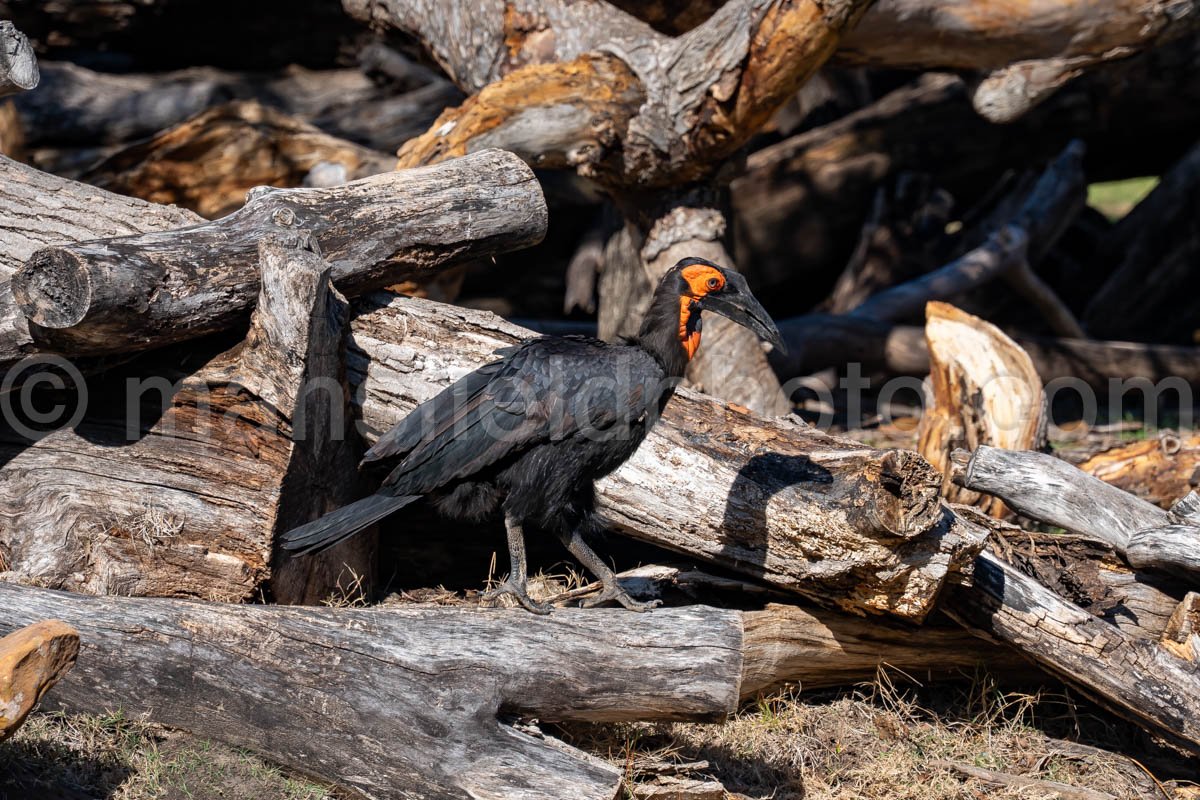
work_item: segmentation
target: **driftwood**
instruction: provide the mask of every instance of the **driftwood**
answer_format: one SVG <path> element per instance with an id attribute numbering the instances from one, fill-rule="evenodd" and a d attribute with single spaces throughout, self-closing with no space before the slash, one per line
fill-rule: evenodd
<path id="1" fill-rule="evenodd" d="M 951 454 L 958 449 L 975 449 L 982 445 L 1017 450 L 1039 450 L 1045 443 L 1047 423 L 1046 401 L 1040 380 L 1028 356 L 1016 344 L 992 324 L 943 303 L 930 303 L 927 307 L 926 337 L 931 355 L 931 397 L 920 419 L 917 450 L 946 477 L 950 474 Z M 942 493 L 951 502 L 974 504 L 997 517 L 1008 513 L 1000 500 L 961 488 L 944 477 Z"/>
<path id="2" fill-rule="evenodd" d="M 971 454 L 961 450 L 954 455 L 953 481 L 966 488 L 987 493 L 1000 498 L 1018 513 L 1111 544 L 1133 568 L 1158 569 L 1193 578 L 1200 574 L 1200 526 L 1180 524 L 1187 521 L 1102 481 L 1053 456 L 1030 452 L 1009 451 L 983 446 Z"/>
<path id="3" fill-rule="evenodd" d="M 1168 508 L 1200 484 L 1200 436 L 1183 437 L 1164 431 L 1159 436 L 1132 442 L 1100 452 L 1077 465 L 1082 470 L 1162 508 Z"/>
<path id="4" fill-rule="evenodd" d="M 1043 668 L 1116 713 L 1150 728 L 1195 752 L 1200 752 L 1200 693 L 1195 692 L 1200 675 L 1199 665 L 1177 658 L 1157 642 L 1132 637 L 1074 605 L 986 551 L 977 558 L 971 587 L 953 587 L 942 610 L 982 636 L 1009 644 Z"/>
<path id="5" fill-rule="evenodd" d="M 279 188 L 299 187 L 316 168 L 337 169 L 342 183 L 391 170 L 394 158 L 327 134 L 287 114 L 248 100 L 212 108 L 151 138 L 114 153 L 81 176 L 84 181 L 115 192 L 162 204 L 177 204 L 211 219 L 231 213 L 242 205 L 250 188 L 264 185 Z"/>
<path id="6" fill-rule="evenodd" d="M 0 742 L 9 737 L 21 724 L 46 693 L 73 665 L 79 649 L 79 636 L 76 630 L 60 620 L 36 622 L 0 638 Z"/>
<path id="7" fill-rule="evenodd" d="M 10 21 L 0 20 L 0 97 L 20 93 L 37 87 L 39 83 L 39 65 L 30 42 Z"/>
<path id="8" fill-rule="evenodd" d="M 537 738 L 499 720 L 514 713 L 543 720 L 720 720 L 735 709 L 742 666 L 740 612 L 700 608 L 661 610 L 632 619 L 623 611 L 559 612 L 541 619 L 520 610 L 481 613 L 473 609 L 367 610 L 220 605 L 153 599 L 93 598 L 0 584 L 5 611 L 0 630 L 18 626 L 33 618 L 53 616 L 77 625 L 85 644 L 78 667 L 53 693 L 54 702 L 69 709 L 120 708 L 164 724 L 255 750 L 296 770 L 350 786 L 372 797 L 496 797 L 612 800 L 620 784 L 621 770 L 553 739 Z"/>
<path id="9" fill-rule="evenodd" d="M 913 619 L 921 619 L 932 607 L 938 589 L 981 544 L 981 533 L 944 513 L 937 500 L 940 478 L 921 458 L 903 451 L 877 450 L 824 434 L 791 420 L 768 421 L 685 391 L 673 398 L 662 420 L 630 461 L 598 484 L 599 510 L 606 524 L 624 534 L 716 563 L 823 602 L 856 611 L 887 612 Z M 368 442 L 457 377 L 487 361 L 494 350 L 525 338 L 529 333 L 490 314 L 381 293 L 361 300 L 351 326 L 350 378 Z M 678 479 L 685 464 L 690 480 Z"/>
<path id="10" fill-rule="evenodd" d="M 431 275 L 444 266 L 527 245 L 542 239 L 548 214 L 537 180 L 518 158 L 496 151 L 487 151 L 424 169 L 375 176 L 331 189 L 260 190 L 253 193 L 245 208 L 221 220 L 176 231 L 47 247 L 34 253 L 12 282 L 21 309 L 63 353 L 74 355 L 136 351 L 192 338 L 237 324 L 258 294 L 257 243 L 267 232 L 302 228 L 312 230 L 331 266 L 337 288 L 352 295 L 408 277 Z"/>
<path id="11" fill-rule="evenodd" d="M 98 593 L 179 596 L 237 601 L 255 598 L 264 590 L 281 602 L 316 602 L 353 581 L 355 573 L 369 578 L 374 539 L 367 535 L 313 561 L 271 565 L 273 536 L 354 498 L 357 451 L 353 448 L 341 380 L 345 301 L 328 286 L 329 267 L 318 257 L 310 237 L 293 231 L 290 239 L 267 239 L 260 247 L 261 290 L 245 344 L 195 365 L 189 353 L 166 354 L 151 374 L 120 374 L 88 384 L 92 401 L 84 418 L 31 442 L 36 433 L 16 428 L 7 414 L 0 441 L 0 553 L 5 579 Z"/>

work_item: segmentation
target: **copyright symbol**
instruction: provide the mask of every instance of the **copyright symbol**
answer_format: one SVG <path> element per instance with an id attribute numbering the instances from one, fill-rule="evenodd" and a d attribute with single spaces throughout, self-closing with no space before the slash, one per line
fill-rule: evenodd
<path id="1" fill-rule="evenodd" d="M 25 358 L 11 367 L 0 382 L 0 413 L 9 427 L 19 435 L 32 441 L 37 441 L 58 430 L 75 427 L 84 417 L 88 402 L 86 383 L 80 371 L 67 359 L 57 355 L 39 354 Z"/>

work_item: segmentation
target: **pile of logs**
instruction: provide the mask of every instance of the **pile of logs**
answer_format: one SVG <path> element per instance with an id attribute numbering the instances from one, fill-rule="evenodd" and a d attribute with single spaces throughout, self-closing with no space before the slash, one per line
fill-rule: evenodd
<path id="1" fill-rule="evenodd" d="M 374 797 L 614 798 L 622 771 L 540 732 L 529 721 L 719 720 L 781 683 L 831 687 L 873 678 L 880 665 L 940 680 L 984 666 L 1001 680 L 1060 681 L 1188 751 L 1200 753 L 1200 445 L 1187 436 L 1138 443 L 1075 463 L 1047 454 L 1053 382 L 1066 376 L 1106 391 L 1112 378 L 1200 380 L 1195 313 L 1172 300 L 1194 280 L 1200 188 L 1198 3 L 1033 5 L 999 15 L 986 2 L 729 0 L 725 3 L 405 0 L 294 3 L 315 22 L 289 34 L 252 20 L 206 65 L 146 44 L 156 27 L 196 24 L 194 3 L 97 1 L 35 8 L 0 1 L 1 78 L 0 206 L 0 635 L 0 688 L 0 739 L 41 699 L 73 711 L 120 708 L 172 727 L 257 750 L 276 762 Z M 571 590 L 545 619 L 511 608 L 322 608 L 331 594 L 374 589 L 383 556 L 374 530 L 311 559 L 291 559 L 276 546 L 282 533 L 372 491 L 356 469 L 362 450 L 415 407 L 533 330 L 489 311 L 485 286 L 510 283 L 498 307 L 550 329 L 517 275 L 555 273 L 556 302 L 597 310 L 595 326 L 607 338 L 635 328 L 656 278 L 684 254 L 744 268 L 781 321 L 789 353 L 766 354 L 752 335 L 714 319 L 683 389 L 635 456 L 596 487 L 604 524 L 662 561 L 620 574 L 630 593 L 669 601 L 653 614 L 568 607 L 595 587 Z M 793 380 L 828 391 L 848 361 L 881 376 L 931 376 L 916 449 L 879 448 L 816 428 L 794 414 Z M 1089 180 L 1164 173 L 1156 189 L 1116 224 L 1084 207 Z M 418 64 L 358 23 L 417 42 L 438 68 Z M 444 532 L 404 529 L 418 551 Z M 243 55 L 268 31 L 281 42 Z M 359 66 L 336 61 L 350 47 Z"/>

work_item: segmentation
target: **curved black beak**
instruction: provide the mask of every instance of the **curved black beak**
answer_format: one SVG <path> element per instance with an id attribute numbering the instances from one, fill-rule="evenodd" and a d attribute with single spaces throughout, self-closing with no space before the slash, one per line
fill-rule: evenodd
<path id="1" fill-rule="evenodd" d="M 751 330 L 762 339 L 768 342 L 780 352 L 786 354 L 786 346 L 773 320 L 751 292 L 745 279 L 741 274 L 727 270 L 721 270 L 726 279 L 726 286 L 721 290 L 707 294 L 700 299 L 698 307 L 721 315 Z"/>

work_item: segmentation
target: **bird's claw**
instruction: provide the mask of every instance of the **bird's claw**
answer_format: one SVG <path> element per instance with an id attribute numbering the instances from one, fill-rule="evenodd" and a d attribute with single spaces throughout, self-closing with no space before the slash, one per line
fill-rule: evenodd
<path id="1" fill-rule="evenodd" d="M 481 599 L 485 601 L 494 601 L 505 595 L 511 596 L 525 609 L 535 614 L 542 615 L 547 615 L 552 612 L 553 606 L 547 603 L 540 603 L 529 597 L 526 587 L 507 579 L 497 587 L 482 594 Z"/>
<path id="2" fill-rule="evenodd" d="M 634 600 L 625 590 L 614 584 L 604 586 L 600 594 L 595 597 L 582 601 L 581 608 L 592 608 L 610 601 L 615 600 L 627 609 L 638 612 L 645 612 L 661 606 L 662 600 L 640 601 Z"/>

